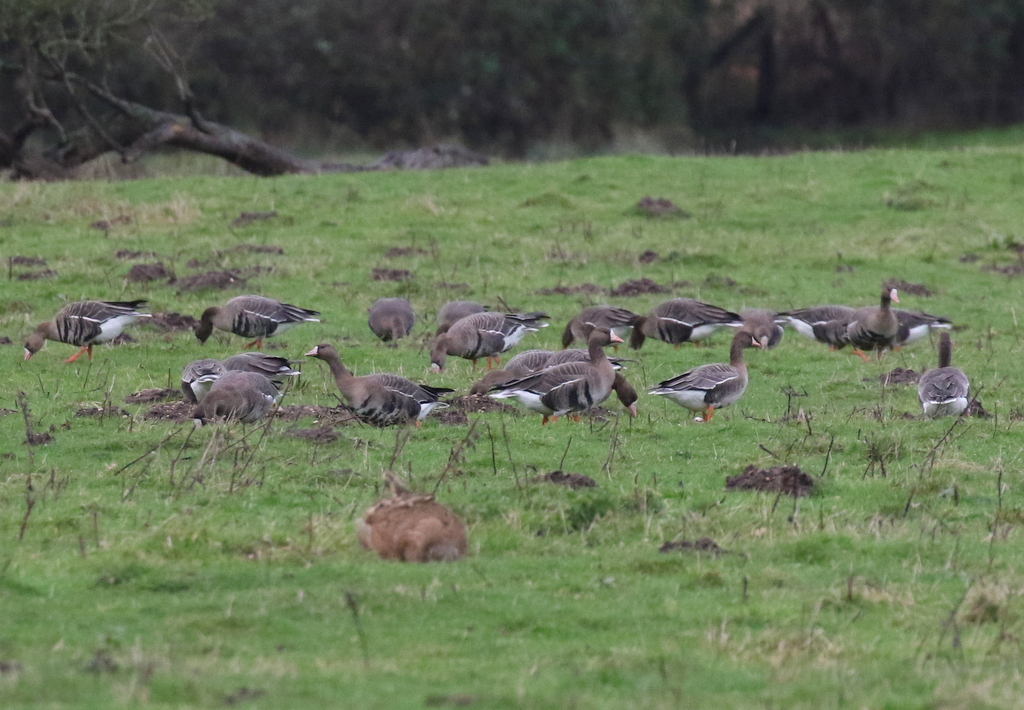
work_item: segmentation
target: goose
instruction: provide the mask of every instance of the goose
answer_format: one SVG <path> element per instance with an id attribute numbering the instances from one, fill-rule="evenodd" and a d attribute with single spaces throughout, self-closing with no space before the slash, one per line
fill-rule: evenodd
<path id="1" fill-rule="evenodd" d="M 475 369 L 478 358 L 487 357 L 488 369 L 500 362 L 499 355 L 515 346 L 528 332 L 534 332 L 548 324 L 540 321 L 549 317 L 543 312 L 520 314 L 508 314 L 485 312 L 469 315 L 459 320 L 446 332 L 436 337 L 431 348 L 431 365 L 434 372 L 441 372 L 449 355 L 471 360 Z"/>
<path id="2" fill-rule="evenodd" d="M 420 426 L 423 420 L 433 409 L 447 407 L 445 403 L 439 402 L 439 396 L 455 390 L 418 384 L 396 374 L 382 373 L 356 377 L 343 364 L 335 348 L 329 344 L 320 344 L 305 354 L 326 362 L 342 395 L 358 419 L 373 426 L 382 427 L 404 424 L 411 421 Z"/>
<path id="3" fill-rule="evenodd" d="M 572 362 L 590 362 L 589 350 L 571 348 L 558 351 L 542 350 L 529 350 L 519 353 L 509 360 L 503 369 L 489 371 L 473 385 L 469 395 L 483 395 L 498 386 L 550 367 Z M 615 357 L 609 357 L 615 370 L 619 370 L 627 360 Z"/>
<path id="4" fill-rule="evenodd" d="M 200 323 L 196 326 L 195 334 L 200 343 L 204 344 L 215 328 L 247 338 L 255 339 L 245 347 L 262 348 L 262 339 L 282 333 L 299 323 L 306 322 L 320 322 L 317 316 L 319 312 L 302 308 L 257 295 L 244 295 L 230 299 L 224 306 L 207 308 L 200 317 Z"/>
<path id="5" fill-rule="evenodd" d="M 823 306 L 792 310 L 778 314 L 788 319 L 789 324 L 802 336 L 816 340 L 829 346 L 830 350 L 839 350 L 849 343 L 847 329 L 849 322 L 855 318 L 856 309 L 842 305 L 828 305 Z"/>
<path id="6" fill-rule="evenodd" d="M 969 381 L 965 374 L 959 369 L 951 366 L 952 346 L 949 334 L 944 332 L 940 336 L 938 346 L 938 368 L 927 371 L 921 377 L 918 384 L 918 394 L 924 416 L 928 418 L 950 415 L 960 415 L 968 408 Z"/>
<path id="7" fill-rule="evenodd" d="M 147 318 L 152 316 L 137 310 L 147 302 L 140 300 L 121 302 L 109 302 L 88 300 L 68 303 L 57 312 L 52 321 L 40 323 L 24 342 L 24 359 L 28 360 L 43 347 L 45 339 L 81 347 L 79 351 L 64 361 L 68 363 L 74 362 L 85 352 L 92 361 L 93 345 L 111 341 L 120 335 L 124 327 L 133 323 L 140 318 Z"/>
<path id="8" fill-rule="evenodd" d="M 226 371 L 213 382 L 208 392 L 193 410 L 192 417 L 197 426 L 202 426 L 215 419 L 236 420 L 245 423 L 252 423 L 262 419 L 281 398 L 281 394 L 271 380 L 259 373 L 240 371 Z"/>
<path id="9" fill-rule="evenodd" d="M 742 327 L 742 319 L 739 314 L 699 301 L 687 298 L 676 298 L 665 302 L 652 309 L 648 315 L 639 317 L 635 320 L 629 346 L 634 349 L 641 349 L 647 337 L 653 337 L 673 345 L 677 345 L 688 341 L 699 341 L 706 338 L 717 329 L 723 327 Z"/>
<path id="10" fill-rule="evenodd" d="M 932 315 L 922 312 L 915 312 L 898 309 L 893 309 L 899 325 L 896 343 L 898 347 L 915 342 L 928 336 L 932 329 L 952 329 L 952 322 L 946 318 Z"/>
<path id="11" fill-rule="evenodd" d="M 448 331 L 451 326 L 460 319 L 473 314 L 486 312 L 489 309 L 483 305 L 473 301 L 449 301 L 442 306 L 437 315 L 438 326 L 435 335 L 440 335 Z"/>
<path id="12" fill-rule="evenodd" d="M 543 415 L 542 425 L 567 414 L 575 415 L 605 401 L 611 393 L 616 373 L 602 348 L 623 340 L 607 328 L 594 328 L 588 337 L 589 362 L 570 362 L 555 366 L 499 386 L 490 396 L 496 399 L 515 398 L 526 407 Z"/>
<path id="13" fill-rule="evenodd" d="M 874 350 L 880 360 L 883 351 L 894 347 L 899 331 L 899 322 L 891 307 L 892 302 L 899 303 L 897 289 L 883 289 L 881 296 L 881 305 L 877 307 L 866 307 L 857 309 L 847 328 L 849 341 L 857 355 L 866 363 L 869 359 L 864 350 Z"/>
<path id="14" fill-rule="evenodd" d="M 743 323 L 742 328 L 751 334 L 754 345 L 763 349 L 775 348 L 781 341 L 784 332 L 781 324 L 776 313 L 772 311 L 761 309 L 749 309 L 740 312 Z"/>
<path id="15" fill-rule="evenodd" d="M 695 412 L 702 412 L 702 416 L 696 417 L 696 421 L 707 422 L 712 419 L 714 411 L 733 404 L 743 395 L 748 383 L 748 373 L 743 357 L 743 350 L 754 345 L 751 333 L 741 330 L 734 335 L 730 350 L 730 362 L 701 365 L 673 378 L 664 381 L 649 391 L 650 394 L 664 396 L 683 407 Z"/>
<path id="16" fill-rule="evenodd" d="M 562 348 L 567 348 L 576 340 L 586 341 L 591 330 L 596 327 L 605 327 L 611 329 L 621 340 L 633 326 L 639 315 L 626 309 L 607 305 L 588 307 L 568 322 L 562 334 Z"/>
<path id="17" fill-rule="evenodd" d="M 406 337 L 411 331 L 415 323 L 415 315 L 409 301 L 403 298 L 381 298 L 374 302 L 369 311 L 368 325 L 373 333 L 383 342 L 388 342 Z"/>
<path id="18" fill-rule="evenodd" d="M 222 362 L 211 358 L 197 360 L 190 363 L 182 370 L 181 385 L 186 401 L 195 404 L 203 399 L 216 379 L 225 372 L 231 370 L 254 372 L 264 375 L 278 385 L 282 384 L 286 378 L 299 376 L 300 372 L 291 368 L 293 362 L 285 358 L 254 352 L 249 352 L 231 356 Z"/>
<path id="19" fill-rule="evenodd" d="M 468 548 L 464 523 L 450 509 L 437 502 L 432 494 L 413 494 L 399 478 L 389 472 L 384 475 L 392 495 L 372 505 L 356 523 L 357 538 L 362 546 L 377 553 L 383 559 L 393 559 L 410 562 L 453 561 L 465 555 Z"/>

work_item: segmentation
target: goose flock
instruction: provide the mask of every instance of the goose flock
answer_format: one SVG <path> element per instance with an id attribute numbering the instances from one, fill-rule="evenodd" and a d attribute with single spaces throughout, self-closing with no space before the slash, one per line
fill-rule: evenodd
<path id="1" fill-rule="evenodd" d="M 738 402 L 750 383 L 743 350 L 752 347 L 771 350 L 780 344 L 787 323 L 802 335 L 838 351 L 848 345 L 865 361 L 927 337 L 932 330 L 952 327 L 947 318 L 893 308 L 899 301 L 897 289 L 885 287 L 877 307 L 826 305 L 780 312 L 752 309 L 737 313 L 690 298 L 672 298 L 641 315 L 616 306 L 590 306 L 569 320 L 562 333 L 563 351 L 528 349 L 511 358 L 501 370 L 499 358 L 531 333 L 548 326 L 546 312 L 501 313 L 471 301 L 451 301 L 438 310 L 436 330 L 429 349 L 430 370 L 443 372 L 448 357 L 487 362 L 487 370 L 469 394 L 515 401 L 541 416 L 542 425 L 563 417 L 575 419 L 606 401 L 613 393 L 633 417 L 639 396 L 622 371 L 630 360 L 606 353 L 606 347 L 627 343 L 639 351 L 650 337 L 677 347 L 688 342 L 699 344 L 721 328 L 733 331 L 728 363 L 705 363 L 663 381 L 648 391 L 697 414 L 696 421 L 710 423 L 715 411 Z M 259 352 L 263 342 L 304 322 L 319 322 L 319 312 L 257 295 L 243 295 L 203 311 L 193 334 L 203 345 L 215 328 L 250 340 L 252 350 L 223 360 L 208 358 L 189 362 L 182 368 L 181 389 L 197 425 L 229 419 L 251 424 L 267 416 L 280 401 L 282 384 L 300 374 L 292 360 Z M 360 524 L 359 540 L 383 557 L 419 561 L 453 559 L 465 553 L 465 532 L 461 521 L 430 496 L 411 494 L 398 479 L 391 479 L 392 495 L 368 510 Z M 448 406 L 441 398 L 455 390 L 427 385 L 388 372 L 356 376 L 346 367 L 334 345 L 322 342 L 304 355 L 325 362 L 345 403 L 357 419 L 374 427 L 420 425 L 432 411 Z M 128 325 L 152 316 L 142 310 L 146 301 L 86 301 L 70 302 L 30 334 L 23 345 L 27 361 L 50 339 L 80 348 L 66 362 L 93 355 L 93 345 L 113 341 Z M 966 374 L 951 365 L 952 345 L 948 332 L 942 332 L 938 345 L 938 367 L 920 377 L 918 395 L 924 417 L 959 416 L 969 408 L 970 386 Z M 417 320 L 411 304 L 404 298 L 381 298 L 368 311 L 368 329 L 383 342 L 389 344 L 411 335 Z M 578 341 L 586 343 L 586 349 L 569 347 Z"/>

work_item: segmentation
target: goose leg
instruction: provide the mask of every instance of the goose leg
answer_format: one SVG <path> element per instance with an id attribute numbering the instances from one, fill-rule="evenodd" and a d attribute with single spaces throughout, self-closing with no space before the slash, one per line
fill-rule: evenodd
<path id="1" fill-rule="evenodd" d="M 549 420 L 549 416 L 545 414 L 542 418 L 542 426 L 548 424 Z"/>
<path id="2" fill-rule="evenodd" d="M 713 416 L 714 411 L 714 407 L 712 405 L 708 405 L 707 409 L 705 411 L 704 416 L 702 422 L 710 422 Z"/>
<path id="3" fill-rule="evenodd" d="M 84 353 L 88 352 L 90 361 L 92 359 L 91 354 L 91 346 L 83 346 L 79 351 L 70 357 L 65 360 L 65 363 L 71 363 L 75 361 Z"/>
<path id="4" fill-rule="evenodd" d="M 262 338 L 257 338 L 257 339 L 249 343 L 245 346 L 246 349 L 254 347 L 258 350 L 262 350 Z"/>
<path id="5" fill-rule="evenodd" d="M 862 350 L 855 348 L 852 354 L 856 355 L 861 358 L 864 363 L 870 362 L 870 358 Z"/>

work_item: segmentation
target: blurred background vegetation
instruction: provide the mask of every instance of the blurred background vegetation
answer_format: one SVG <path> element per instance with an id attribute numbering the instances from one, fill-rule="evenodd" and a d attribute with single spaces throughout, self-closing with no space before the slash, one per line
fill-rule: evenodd
<path id="1" fill-rule="evenodd" d="M 307 155 L 353 153 L 454 141 L 496 156 L 536 158 L 600 151 L 759 150 L 850 139 L 872 133 L 962 129 L 1007 124 L 1024 120 L 1024 0 L 487 0 L 290 0 L 0 0 L 0 159 L 30 114 L 35 141 L 90 124 L 86 89 L 68 95 L 69 77 L 86 77 L 115 95 L 159 110 L 183 113 L 183 100 L 207 118 Z M 110 121 L 95 107 L 91 129 Z"/>

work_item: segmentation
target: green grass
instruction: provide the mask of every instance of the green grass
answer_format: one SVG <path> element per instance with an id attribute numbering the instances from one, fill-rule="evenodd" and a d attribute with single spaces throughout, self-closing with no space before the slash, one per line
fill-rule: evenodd
<path id="1" fill-rule="evenodd" d="M 58 276 L 29 282 L 16 276 L 42 267 L 12 267 L 0 307 L 5 373 L 0 406 L 17 410 L 17 392 L 24 392 L 36 431 L 52 431 L 53 442 L 28 449 L 20 410 L 0 417 L 0 698 L 3 707 L 325 707 L 564 707 L 1012 708 L 1024 691 L 1021 453 L 1020 280 L 979 267 L 1020 263 L 1011 246 L 1024 241 L 1024 146 L 980 142 L 975 147 L 725 158 L 617 157 L 475 170 L 263 179 L 231 177 L 49 184 L 0 184 L 0 255 L 41 257 Z M 777 351 L 749 353 L 751 383 L 745 398 L 704 426 L 670 402 L 642 395 L 636 421 L 611 402 L 607 419 L 541 426 L 536 415 L 470 414 L 475 436 L 449 464 L 469 428 L 432 419 L 396 451 L 396 432 L 344 426 L 336 443 L 317 446 L 285 433 L 314 423 L 275 421 L 266 434 L 239 426 L 205 429 L 142 419 L 149 405 L 123 405 L 124 396 L 142 388 L 173 386 L 187 361 L 238 352 L 242 340 L 217 334 L 204 348 L 189 334 L 135 327 L 133 344 L 98 348 L 94 362 L 62 363 L 74 349 L 52 342 L 29 362 L 21 360 L 20 339 L 71 298 L 148 298 L 153 311 L 198 312 L 237 293 L 258 292 L 323 312 L 325 323 L 300 326 L 282 337 L 280 353 L 296 357 L 321 341 L 334 342 L 356 373 L 386 370 L 465 391 L 474 379 L 467 362 L 455 360 L 441 376 L 429 373 L 426 346 L 434 312 L 449 297 L 551 313 L 553 326 L 524 340 L 523 347 L 556 347 L 563 324 L 586 303 L 608 301 L 642 313 L 665 298 L 539 295 L 539 289 L 592 283 L 607 288 L 641 276 L 731 309 L 874 303 L 884 278 L 926 284 L 932 297 L 903 296 L 901 305 L 954 318 L 955 357 L 994 418 L 953 421 L 918 421 L 914 387 L 881 388 L 876 377 L 897 365 L 921 371 L 936 360 L 926 341 L 867 365 L 789 332 Z M 471 556 L 450 566 L 386 563 L 357 547 L 351 524 L 381 493 L 381 474 L 391 458 L 416 488 L 431 490 L 447 467 L 437 495 L 469 525 Z M 174 284 L 129 284 L 117 250 L 155 251 L 181 277 L 209 269 L 248 269 L 249 283 L 237 291 L 178 294 Z M 819 478 L 815 494 L 801 501 L 724 490 L 724 479 L 750 465 L 793 463 Z M 694 365 L 726 359 L 727 337 L 705 349 L 647 344 L 626 375 L 640 390 Z M 375 342 L 365 323 L 365 310 L 378 296 L 407 296 L 422 317 L 415 337 L 392 349 Z M 335 405 L 337 391 L 319 362 L 311 361 L 283 404 Z M 560 466 L 594 477 L 597 489 L 572 491 L 525 481 Z M 632 208 L 643 195 L 669 198 L 691 216 L 648 220 Z M 662 542 L 708 536 L 732 554 L 658 553 Z M 108 400 L 129 416 L 77 418 L 78 408 Z M 279 217 L 239 229 L 228 226 L 239 212 L 274 209 Z M 372 268 L 409 269 L 407 282 L 373 281 Z M 242 243 L 283 246 L 284 256 L 234 251 Z M 107 234 L 89 225 L 125 215 Z M 406 256 L 386 257 L 391 247 L 414 247 Z M 637 260 L 646 249 L 660 254 L 650 265 Z"/>

